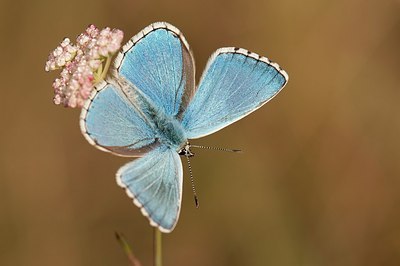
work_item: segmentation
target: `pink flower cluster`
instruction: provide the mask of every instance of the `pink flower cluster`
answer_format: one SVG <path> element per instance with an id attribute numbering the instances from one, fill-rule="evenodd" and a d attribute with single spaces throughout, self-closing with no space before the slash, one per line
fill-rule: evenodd
<path id="1" fill-rule="evenodd" d="M 89 25 L 85 32 L 78 36 L 75 45 L 66 37 L 54 51 L 50 53 L 47 61 L 45 65 L 45 70 L 49 71 L 57 69 L 62 69 L 60 77 L 55 79 L 53 86 L 55 95 L 53 100 L 55 104 L 61 104 L 67 107 L 82 107 L 89 96 L 95 84 L 99 82 L 107 69 L 103 69 L 103 63 L 111 59 L 112 55 L 120 49 L 123 36 L 123 31 L 116 29 L 111 30 L 109 27 L 99 30 L 95 25 Z"/>

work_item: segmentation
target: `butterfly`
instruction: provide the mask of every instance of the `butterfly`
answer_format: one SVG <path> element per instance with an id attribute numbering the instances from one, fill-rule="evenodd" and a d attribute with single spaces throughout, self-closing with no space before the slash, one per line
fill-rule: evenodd
<path id="1" fill-rule="evenodd" d="M 122 187 L 149 220 L 151 225 L 166 233 L 171 232 L 177 224 L 181 208 L 182 194 L 183 172 L 180 155 L 191 156 L 189 139 L 196 139 L 216 132 L 255 111 L 274 97 L 288 83 L 288 74 L 275 63 L 264 57 L 241 48 L 228 47 L 216 50 L 209 59 L 198 85 L 195 84 L 195 68 L 193 56 L 183 35 L 176 27 L 164 22 L 157 22 L 148 26 L 126 43 L 115 58 L 112 74 L 97 85 L 82 109 L 80 120 L 81 131 L 89 143 L 101 150 L 122 156 L 141 157 L 121 167 L 116 174 L 117 183 Z"/>

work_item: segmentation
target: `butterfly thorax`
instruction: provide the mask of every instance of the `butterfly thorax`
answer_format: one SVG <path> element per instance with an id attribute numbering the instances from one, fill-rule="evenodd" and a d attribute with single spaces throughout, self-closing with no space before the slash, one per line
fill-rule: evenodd
<path id="1" fill-rule="evenodd" d="M 159 113 L 154 121 L 157 131 L 157 138 L 159 139 L 160 143 L 168 146 L 173 149 L 178 151 L 187 143 L 187 139 L 184 133 L 183 127 L 181 125 L 180 121 L 173 117 Z"/>

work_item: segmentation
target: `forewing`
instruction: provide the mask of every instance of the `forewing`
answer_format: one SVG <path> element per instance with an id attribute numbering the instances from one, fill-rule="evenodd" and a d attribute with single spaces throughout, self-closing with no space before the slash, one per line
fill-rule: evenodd
<path id="1" fill-rule="evenodd" d="M 167 115 L 175 116 L 179 118 L 187 106 L 194 93 L 195 88 L 194 79 L 194 73 L 195 71 L 193 58 L 188 45 L 181 32 L 173 26 L 164 22 L 160 22 L 151 24 L 130 40 L 116 57 L 114 65 L 120 75 L 129 81 L 140 90 L 156 105 Z"/>
<path id="2" fill-rule="evenodd" d="M 189 105 L 183 116 L 182 124 L 186 132 L 188 138 L 197 138 L 208 135 L 225 127 L 254 111 L 270 100 L 284 87 L 288 80 L 288 76 L 285 71 L 280 68 L 278 64 L 272 62 L 267 59 L 256 54 L 240 48 L 221 48 L 214 53 L 209 60 L 196 93 Z"/>
<path id="3" fill-rule="evenodd" d="M 167 233 L 172 231 L 176 224 L 179 216 L 182 197 L 182 180 L 183 174 L 182 165 L 179 156 L 176 151 L 170 149 L 164 146 L 160 146 L 147 154 L 146 156 L 129 163 L 119 169 L 116 176 L 118 184 L 122 187 L 126 189 L 127 194 L 132 198 L 134 202 L 141 210 L 144 215 L 149 218 L 151 225 L 157 227 L 163 232 Z"/>
<path id="4" fill-rule="evenodd" d="M 126 87 L 122 88 L 120 84 L 115 83 L 111 84 L 108 82 L 104 81 L 96 86 L 96 90 L 91 94 L 90 98 L 85 104 L 81 111 L 80 122 L 81 130 L 87 140 L 93 145 L 102 150 L 114 153 L 123 156 L 142 156 L 150 150 L 159 145 L 155 136 L 152 121 L 148 120 L 143 111 L 148 104 L 144 99 L 135 97 L 135 92 L 133 87 Z"/>

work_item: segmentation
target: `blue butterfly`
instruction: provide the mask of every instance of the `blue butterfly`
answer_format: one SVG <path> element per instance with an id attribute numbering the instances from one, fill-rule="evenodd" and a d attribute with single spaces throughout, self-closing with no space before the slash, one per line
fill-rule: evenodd
<path id="1" fill-rule="evenodd" d="M 164 22 L 158 22 L 147 27 L 129 41 L 116 56 L 113 73 L 104 81 L 98 84 L 83 108 L 80 117 L 80 127 L 86 139 L 93 145 L 100 149 L 121 156 L 142 157 L 121 167 L 116 174 L 117 183 L 122 187 L 149 220 L 151 225 L 157 227 L 163 232 L 171 232 L 177 223 L 180 211 L 182 198 L 183 169 L 179 155 L 192 156 L 188 139 L 196 139 L 213 133 L 244 117 L 262 106 L 275 96 L 287 84 L 288 74 L 277 65 L 266 58 L 241 48 L 228 47 L 219 49 L 210 57 L 198 86 L 195 85 L 195 69 L 193 56 L 183 35 L 176 27 Z"/>

